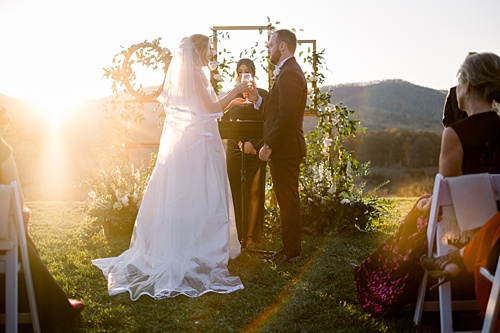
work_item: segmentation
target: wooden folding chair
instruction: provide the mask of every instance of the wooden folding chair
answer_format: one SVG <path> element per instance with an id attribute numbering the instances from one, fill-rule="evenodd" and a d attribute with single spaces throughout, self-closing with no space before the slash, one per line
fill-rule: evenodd
<path id="1" fill-rule="evenodd" d="M 5 274 L 5 313 L 0 316 L 5 325 L 5 331 L 9 333 L 18 331 L 18 323 L 23 322 L 31 322 L 35 333 L 40 332 L 35 296 L 30 267 L 24 223 L 22 212 L 19 188 L 16 182 L 13 182 L 9 185 L 0 185 L 0 273 Z M 21 269 L 24 273 L 30 308 L 30 313 L 18 313 L 18 275 Z M 21 261 L 18 260 L 18 250 L 21 254 Z"/>
<path id="2" fill-rule="evenodd" d="M 440 312 L 440 320 L 441 332 L 453 332 L 452 310 L 460 311 L 474 310 L 478 309 L 476 300 L 466 301 L 452 301 L 450 283 L 446 283 L 439 286 L 439 305 L 434 302 L 424 302 L 427 287 L 428 275 L 426 271 L 419 287 L 414 317 L 414 322 L 417 326 L 421 320 L 422 311 L 436 311 L 437 304 Z M 427 232 L 428 250 L 428 256 L 441 256 L 457 249 L 452 246 L 448 245 L 446 240 L 442 238 L 442 224 L 438 220 L 441 207 L 453 205 L 452 193 L 451 193 L 448 182 L 441 174 L 437 174 L 435 180 Z M 500 200 L 500 180 L 500 175 L 477 174 L 471 175 L 459 176 L 463 179 L 472 180 L 482 180 L 484 184 L 485 177 L 489 178 L 488 186 L 484 189 L 485 193 L 490 197 L 488 204 L 490 208 L 486 214 L 482 209 L 473 209 L 480 204 L 484 204 L 484 199 L 471 195 L 468 199 L 467 208 L 470 213 L 469 219 L 475 219 L 484 224 L 490 218 L 484 217 L 490 213 L 492 217 L 496 212 L 496 200 Z M 458 191 L 465 191 L 461 194 L 467 193 L 468 188 L 463 188 Z M 474 200 L 483 200 L 477 202 Z M 477 213 L 476 217 L 473 215 Z"/>

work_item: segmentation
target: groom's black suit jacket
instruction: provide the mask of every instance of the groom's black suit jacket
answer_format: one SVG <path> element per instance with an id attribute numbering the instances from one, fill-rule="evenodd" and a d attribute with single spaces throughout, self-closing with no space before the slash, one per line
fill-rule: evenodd
<path id="1" fill-rule="evenodd" d="M 264 115 L 264 142 L 272 148 L 272 152 L 271 159 L 296 158 L 303 158 L 306 153 L 306 147 L 303 130 L 303 120 L 307 97 L 307 83 L 303 72 L 294 56 L 285 61 L 280 72 L 277 76 L 271 89 Z"/>
<path id="2" fill-rule="evenodd" d="M 280 210 L 280 216 L 282 228 L 282 235 L 283 247 L 281 252 L 290 258 L 300 255 L 301 249 L 301 228 L 302 222 L 298 189 L 299 167 L 306 153 L 306 145 L 303 130 L 303 120 L 307 97 L 307 83 L 303 72 L 293 56 L 286 60 L 279 73 L 270 92 L 267 106 L 264 113 L 264 141 L 272 150 L 270 168 L 273 185 Z"/>

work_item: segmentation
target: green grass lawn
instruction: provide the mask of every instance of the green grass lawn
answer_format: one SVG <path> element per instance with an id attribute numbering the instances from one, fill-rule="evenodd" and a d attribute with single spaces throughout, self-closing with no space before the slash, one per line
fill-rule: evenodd
<path id="1" fill-rule="evenodd" d="M 229 264 L 230 273 L 241 278 L 246 289 L 223 295 L 210 293 L 197 298 L 181 296 L 171 299 L 156 300 L 143 295 L 138 301 L 132 302 L 127 293 L 110 297 L 107 292 L 107 283 L 100 270 L 91 264 L 92 259 L 117 255 L 127 248 L 128 239 L 117 239 L 109 243 L 102 232 L 89 240 L 83 241 L 80 236 L 86 216 L 81 212 L 82 203 L 76 202 L 28 202 L 33 214 L 29 231 L 49 269 L 67 292 L 69 297 L 78 299 L 86 303 L 81 322 L 72 332 L 289 332 L 439 332 L 439 318 L 437 314 L 424 314 L 422 325 L 417 328 L 412 323 L 413 312 L 411 306 L 404 309 L 397 315 L 385 316 L 376 316 L 364 313 L 358 303 L 349 262 L 359 262 L 373 251 L 378 244 L 396 227 L 399 220 L 414 203 L 415 198 L 404 198 L 396 201 L 393 217 L 387 221 L 389 226 L 386 233 L 372 233 L 352 232 L 340 235 L 329 233 L 318 236 L 304 235 L 301 260 L 297 263 L 276 265 L 262 261 L 259 255 L 244 252 Z M 267 244 L 272 248 L 277 248 L 280 244 Z"/>

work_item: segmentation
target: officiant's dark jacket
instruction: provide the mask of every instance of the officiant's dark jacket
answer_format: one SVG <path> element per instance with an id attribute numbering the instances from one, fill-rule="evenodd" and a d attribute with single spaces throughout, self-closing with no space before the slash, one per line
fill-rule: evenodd
<path id="1" fill-rule="evenodd" d="M 303 120 L 307 97 L 307 83 L 302 70 L 294 57 L 290 57 L 283 65 L 280 72 L 276 77 L 270 92 L 264 116 L 264 142 L 272 148 L 272 152 L 271 159 L 298 158 L 303 158 L 306 153 L 306 145 L 303 130 Z"/>

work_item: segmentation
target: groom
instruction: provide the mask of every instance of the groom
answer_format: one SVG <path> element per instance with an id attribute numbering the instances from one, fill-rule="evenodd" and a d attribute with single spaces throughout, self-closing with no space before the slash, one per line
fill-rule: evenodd
<path id="1" fill-rule="evenodd" d="M 271 36 L 268 45 L 268 52 L 270 60 L 276 67 L 275 72 L 276 76 L 270 92 L 267 106 L 264 113 L 264 145 L 259 152 L 259 159 L 269 162 L 273 185 L 280 210 L 283 248 L 271 257 L 270 261 L 277 263 L 298 261 L 301 249 L 301 231 L 302 223 L 298 190 L 299 167 L 306 153 L 306 146 L 302 127 L 307 95 L 307 83 L 303 72 L 294 56 L 297 44 L 297 39 L 294 33 L 288 30 L 283 29 L 275 31 Z"/>

